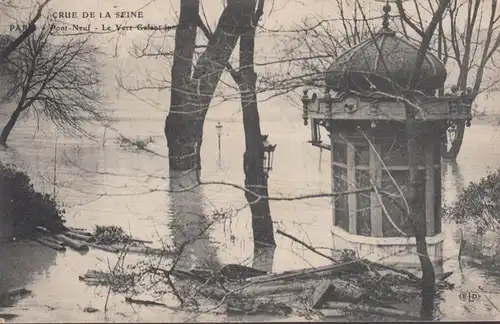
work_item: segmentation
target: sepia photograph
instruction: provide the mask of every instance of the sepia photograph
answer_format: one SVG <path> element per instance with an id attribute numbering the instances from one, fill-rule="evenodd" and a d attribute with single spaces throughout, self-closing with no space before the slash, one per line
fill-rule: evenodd
<path id="1" fill-rule="evenodd" d="M 487 321 L 500 319 L 500 108 L 496 107 L 500 91 L 500 10 L 496 0 L 168 0 L 0 0 L 0 323 L 215 322 Z"/>

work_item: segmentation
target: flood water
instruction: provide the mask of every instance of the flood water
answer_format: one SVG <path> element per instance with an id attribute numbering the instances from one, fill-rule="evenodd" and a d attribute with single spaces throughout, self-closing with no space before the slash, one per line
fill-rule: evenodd
<path id="1" fill-rule="evenodd" d="M 36 125 L 32 120 L 19 121 L 10 138 L 10 149 L 1 153 L 2 161 L 14 163 L 28 172 L 39 190 L 53 193 L 66 205 L 68 225 L 90 229 L 96 224 L 121 226 L 135 236 L 156 241 L 175 238 L 174 223 L 194 213 L 213 213 L 215 209 L 234 210 L 244 207 L 246 202 L 242 191 L 228 186 L 206 185 L 193 192 L 171 195 L 161 189 L 168 188 L 167 146 L 163 135 L 164 111 L 143 107 L 141 102 L 128 102 L 115 116 L 114 130 L 96 126 L 92 129 L 100 139 L 96 141 L 71 138 L 57 133 L 49 124 Z M 117 257 L 112 254 L 91 249 L 85 256 L 70 250 L 61 254 L 32 242 L 0 247 L 0 290 L 23 287 L 32 290 L 32 294 L 4 312 L 20 315 L 12 321 L 20 322 L 163 321 L 195 320 L 190 315 L 162 308 L 132 307 L 124 302 L 124 296 L 111 294 L 104 314 L 107 289 L 89 287 L 78 280 L 78 276 L 93 268 L 107 269 Z M 268 104 L 262 114 L 262 128 L 276 148 L 274 166 L 269 183 L 270 196 L 296 196 L 330 191 L 329 153 L 307 144 L 309 128 L 302 125 L 299 110 L 282 103 L 278 108 Z M 456 226 L 445 224 L 445 256 L 444 271 L 455 271 L 450 281 L 456 284 L 455 290 L 444 293 L 444 300 L 438 304 L 442 320 L 471 320 L 500 319 L 500 287 L 484 270 L 464 265 L 462 274 L 457 263 L 458 246 Z M 206 125 L 202 156 L 203 162 L 202 180 L 243 184 L 242 157 L 244 149 L 243 124 L 235 103 L 224 111 L 220 108 L 209 113 Z M 499 132 L 488 122 L 477 122 L 467 132 L 457 164 L 443 164 L 443 179 L 446 203 L 452 203 L 458 189 L 486 174 L 488 169 L 500 166 Z M 246 207 L 228 221 L 214 227 L 208 238 L 192 246 L 189 253 L 193 265 L 210 258 L 220 263 L 255 264 L 251 232 L 250 211 Z M 329 247 L 331 243 L 330 229 L 332 225 L 329 198 L 318 198 L 288 202 L 270 202 L 275 227 L 318 247 Z M 276 272 L 297 268 L 322 265 L 328 262 L 284 237 L 276 235 L 277 248 L 270 266 Z M 130 138 L 151 136 L 154 142 L 147 147 L 158 155 L 122 147 L 115 142 L 118 132 Z M 483 297 L 474 303 L 465 303 L 458 298 L 461 291 L 478 291 Z M 216 123 L 219 119 L 223 125 L 221 161 L 218 161 Z M 239 320 L 222 315 L 206 314 L 195 319 L 201 321 Z M 82 312 L 87 305 L 99 309 L 95 314 Z M 274 320 L 274 318 L 252 318 L 252 320 Z M 129 262 L 135 262 L 138 258 L 131 256 Z"/>

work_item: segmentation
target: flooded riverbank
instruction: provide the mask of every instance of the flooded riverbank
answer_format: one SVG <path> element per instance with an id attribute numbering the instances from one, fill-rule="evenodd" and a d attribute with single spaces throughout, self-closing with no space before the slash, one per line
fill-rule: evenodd
<path id="1" fill-rule="evenodd" d="M 114 141 L 118 135 L 114 130 L 95 127 L 94 131 L 102 140 L 96 142 L 59 136 L 49 125 L 41 125 L 39 132 L 34 121 L 22 121 L 15 129 L 10 140 L 11 148 L 1 154 L 3 162 L 12 162 L 28 172 L 39 190 L 56 194 L 59 200 L 67 205 L 67 221 L 72 226 L 91 229 L 96 224 L 121 226 L 137 237 L 158 242 L 161 237 L 166 243 L 176 239 L 175 232 L 179 214 L 210 214 L 217 210 L 236 210 L 245 206 L 246 202 L 242 191 L 224 186 L 203 186 L 193 193 L 170 195 L 162 189 L 168 188 L 166 142 L 163 136 L 164 114 L 152 110 L 148 118 L 140 117 L 131 110 L 124 110 L 113 127 L 122 134 L 131 138 L 152 136 L 153 142 L 147 146 L 158 155 L 120 146 Z M 0 246 L 0 289 L 27 287 L 34 292 L 6 311 L 20 315 L 14 321 L 24 322 L 73 321 L 83 322 L 100 321 L 183 321 L 193 315 L 162 308 L 131 306 L 124 302 L 124 296 L 110 294 L 107 304 L 108 312 L 104 314 L 107 288 L 92 288 L 79 281 L 78 276 L 92 268 L 106 269 L 116 260 L 116 255 L 91 249 L 85 256 L 70 250 L 60 254 L 34 243 Z M 277 145 L 274 166 L 269 182 L 270 195 L 296 196 L 330 191 L 329 153 L 310 146 L 307 142 L 309 129 L 303 126 L 298 113 L 292 110 L 288 115 L 277 115 L 276 120 L 263 118 L 262 127 L 272 143 Z M 455 271 L 450 281 L 456 284 L 455 290 L 446 292 L 439 306 L 442 320 L 465 320 L 500 319 L 500 314 L 493 305 L 500 305 L 500 286 L 492 286 L 490 277 L 484 270 L 464 265 L 461 275 L 457 260 L 459 240 L 454 225 L 445 224 L 445 271 Z M 499 135 L 496 128 L 485 122 L 477 122 L 467 131 L 462 151 L 456 164 L 444 164 L 443 169 L 444 200 L 451 204 L 458 189 L 486 174 L 488 168 L 500 165 Z M 202 180 L 215 180 L 242 184 L 243 125 L 232 118 L 224 119 L 209 113 L 210 120 L 206 124 L 202 155 L 203 163 Z M 223 264 L 238 263 L 251 266 L 254 261 L 249 209 L 244 209 L 229 220 L 214 227 L 206 238 L 191 247 L 189 257 L 194 265 L 211 258 Z M 331 243 L 331 223 L 330 203 L 328 197 L 290 202 L 270 202 L 275 227 L 317 247 L 329 247 Z M 265 260 L 275 272 L 327 264 L 328 261 L 281 236 L 276 235 L 277 247 L 272 260 Z M 459 295 L 463 291 L 476 291 L 488 297 L 473 303 L 462 302 Z M 217 136 L 215 130 L 216 120 L 223 120 L 221 162 L 217 161 Z M 196 319 L 202 321 L 232 320 L 220 314 L 207 314 Z M 82 312 L 90 306 L 100 310 L 94 313 Z M 481 287 L 490 289 L 488 295 L 479 291 Z M 137 262 L 137 257 L 130 256 L 126 262 Z M 270 318 L 252 318 L 252 320 L 274 320 Z"/>

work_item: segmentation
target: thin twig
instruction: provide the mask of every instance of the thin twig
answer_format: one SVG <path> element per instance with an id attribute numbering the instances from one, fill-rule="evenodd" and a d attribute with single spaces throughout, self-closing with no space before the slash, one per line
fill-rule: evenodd
<path id="1" fill-rule="evenodd" d="M 297 238 L 278 229 L 277 232 L 277 233 L 282 235 L 292 240 L 293 241 L 298 243 L 302 245 L 311 251 L 329 260 L 334 262 L 338 262 L 338 260 L 333 259 L 333 258 L 326 255 L 316 249 L 310 245 L 302 241 Z"/>
<path id="2" fill-rule="evenodd" d="M 463 273 L 462 265 L 461 260 L 462 255 L 464 247 L 465 247 L 466 241 L 464 238 L 463 230 L 461 228 L 460 230 L 460 244 L 459 248 L 458 257 L 459 268 L 462 273 Z"/>

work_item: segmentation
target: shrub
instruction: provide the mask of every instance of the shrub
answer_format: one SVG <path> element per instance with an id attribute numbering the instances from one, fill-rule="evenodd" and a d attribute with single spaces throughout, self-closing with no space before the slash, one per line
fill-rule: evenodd
<path id="1" fill-rule="evenodd" d="M 130 139 L 122 135 L 121 135 L 114 141 L 121 147 L 134 147 L 141 150 L 146 148 L 148 144 L 153 143 L 154 143 L 154 141 L 152 137 L 143 138 L 137 137 L 135 138 L 137 139 Z"/>
<path id="2" fill-rule="evenodd" d="M 451 207 L 443 207 L 443 217 L 451 219 L 458 224 L 471 224 L 476 228 L 477 234 L 484 234 L 485 231 L 490 230 L 500 233 L 500 169 L 492 172 L 475 183 L 471 183 L 464 189 L 458 193 L 456 203 Z"/>
<path id="3" fill-rule="evenodd" d="M 98 244 L 109 244 L 107 245 L 115 244 L 126 243 L 130 242 L 131 238 L 121 227 L 117 226 L 104 226 L 96 225 L 93 234 Z"/>
<path id="4" fill-rule="evenodd" d="M 65 211 L 62 207 L 51 195 L 42 193 L 35 191 L 34 187 L 26 173 L 16 170 L 16 166 L 0 164 L 0 211 L 5 219 L 12 221 L 13 227 L 13 236 L 20 238 L 32 236 L 34 234 L 36 226 L 41 226 L 55 232 L 59 232 L 64 229 L 64 217 Z"/>

